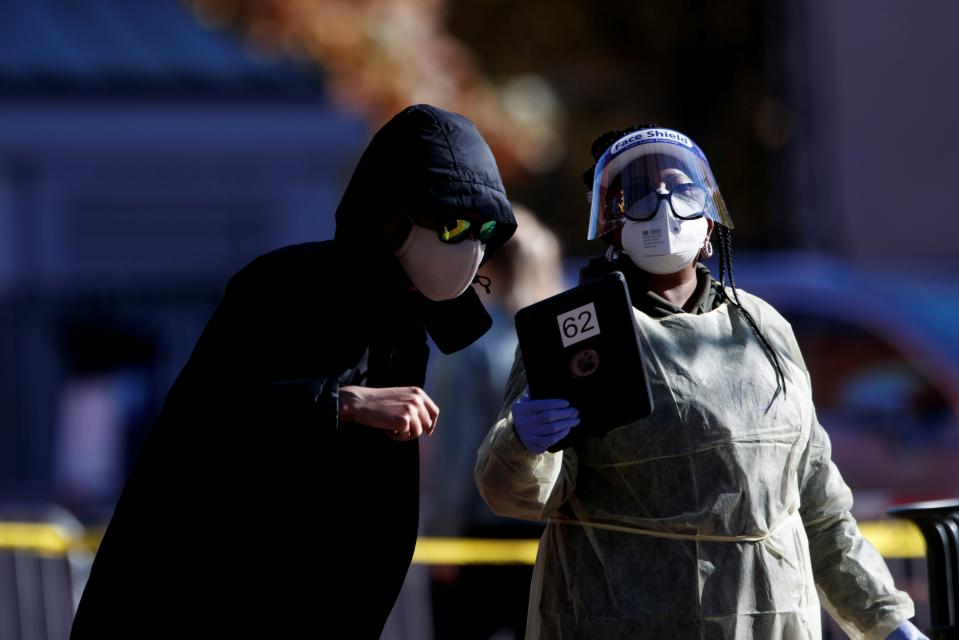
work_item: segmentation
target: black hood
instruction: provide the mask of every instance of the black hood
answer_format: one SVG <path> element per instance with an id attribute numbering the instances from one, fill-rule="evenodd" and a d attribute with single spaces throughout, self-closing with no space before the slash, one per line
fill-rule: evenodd
<path id="1" fill-rule="evenodd" d="M 454 211 L 470 211 L 497 221 L 497 231 L 487 242 L 484 263 L 514 234 L 516 223 L 495 160 L 488 146 L 474 125 L 463 116 L 428 105 L 414 105 L 399 113 L 376 133 L 361 158 L 336 212 L 336 239 L 361 251 L 392 255 L 385 236 L 379 235 L 376 243 L 371 242 L 371 234 L 381 231 L 386 216 L 398 212 L 412 212 L 442 222 Z"/>
<path id="2" fill-rule="evenodd" d="M 388 217 L 400 213 L 413 213 L 441 222 L 457 211 L 476 213 L 497 221 L 496 233 L 485 243 L 484 264 L 513 235 L 516 223 L 492 152 L 474 125 L 463 116 L 428 105 L 414 105 L 399 113 L 376 133 L 361 158 L 336 212 L 336 241 L 388 284 L 402 277 L 402 268 L 394 255 L 391 242 L 383 230 Z M 448 353 L 467 346 L 485 332 L 491 322 L 474 289 L 470 287 L 454 301 L 432 302 L 418 295 L 425 326 L 441 350 Z"/>

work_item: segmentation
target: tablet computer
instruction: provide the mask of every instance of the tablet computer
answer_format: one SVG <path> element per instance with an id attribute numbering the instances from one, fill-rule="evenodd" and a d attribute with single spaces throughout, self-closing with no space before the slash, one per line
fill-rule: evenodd
<path id="1" fill-rule="evenodd" d="M 530 397 L 534 399 L 563 398 L 579 411 L 580 423 L 562 440 L 548 450 L 557 451 L 588 437 L 599 436 L 612 429 L 646 417 L 652 412 L 652 400 L 642 361 L 637 330 L 630 298 L 623 273 L 617 271 L 524 308 L 516 314 L 515 323 L 528 381 Z"/>

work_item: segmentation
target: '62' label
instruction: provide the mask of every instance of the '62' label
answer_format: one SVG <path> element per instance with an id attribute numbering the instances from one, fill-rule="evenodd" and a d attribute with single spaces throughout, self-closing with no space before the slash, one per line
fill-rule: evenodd
<path id="1" fill-rule="evenodd" d="M 601 333 L 599 327 L 593 303 L 589 303 L 557 316 L 563 344 L 566 347 Z"/>

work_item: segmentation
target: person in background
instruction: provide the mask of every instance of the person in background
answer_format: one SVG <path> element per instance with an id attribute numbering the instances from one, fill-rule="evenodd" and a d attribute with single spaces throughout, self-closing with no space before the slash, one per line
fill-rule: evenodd
<path id="1" fill-rule="evenodd" d="M 446 354 L 465 347 L 485 332 L 491 321 L 472 286 L 478 268 L 510 238 L 516 226 L 492 153 L 474 125 L 464 117 L 426 104 L 404 109 L 377 132 L 361 158 L 336 213 L 335 239 L 286 247 L 257 258 L 231 278 L 221 302 L 168 395 L 106 530 L 74 622 L 72 638 L 299 637 L 331 634 L 353 638 L 378 638 L 408 569 L 417 536 L 419 485 L 418 436 L 433 431 L 440 409 L 422 389 L 428 356 L 427 332 Z"/>
<path id="2" fill-rule="evenodd" d="M 480 269 L 479 275 L 489 279 L 491 294 L 487 306 L 494 321 L 491 330 L 469 347 L 450 357 L 431 361 L 425 389 L 443 409 L 443 426 L 424 446 L 424 529 L 431 536 L 477 538 L 529 538 L 541 535 L 541 525 L 493 515 L 477 493 L 471 478 L 478 447 L 497 414 L 517 345 L 513 316 L 521 308 L 560 292 L 564 287 L 559 240 L 528 209 L 514 204 L 517 232 L 496 256 Z M 531 567 L 514 565 L 506 566 L 431 566 L 435 637 L 474 639 L 522 637 L 526 616 L 525 597 L 531 574 Z M 482 614 L 477 614 L 476 601 L 485 602 Z"/>
<path id="3" fill-rule="evenodd" d="M 580 424 L 577 412 L 565 399 L 529 399 L 522 358 L 514 364 L 501 413 L 480 449 L 474 477 L 485 500 L 500 515 L 549 521 L 540 544 L 529 601 L 527 638 L 820 638 L 820 603 L 852 638 L 925 638 L 908 620 L 914 613 L 910 597 L 896 589 L 882 557 L 862 536 L 851 513 L 852 495 L 831 459 L 829 438 L 815 417 L 809 376 L 790 326 L 768 303 L 735 287 L 731 250 L 732 221 L 704 154 L 686 134 L 646 124 L 602 135 L 593 145 L 594 166 L 588 173 L 591 205 L 589 239 L 601 238 L 608 250 L 584 269 L 582 282 L 612 271 L 624 272 L 631 297 L 654 408 L 650 416 L 552 454 L 546 450 Z M 713 254 L 714 236 L 719 250 L 719 279 L 697 260 Z M 605 403 L 631 402 L 629 397 L 607 397 Z"/>

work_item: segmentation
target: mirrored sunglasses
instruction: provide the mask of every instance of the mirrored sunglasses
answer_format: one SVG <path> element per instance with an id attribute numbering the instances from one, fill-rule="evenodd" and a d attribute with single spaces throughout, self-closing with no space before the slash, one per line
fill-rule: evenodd
<path id="1" fill-rule="evenodd" d="M 462 219 L 447 219 L 438 229 L 439 238 L 442 242 L 452 244 L 460 242 L 470 237 L 485 243 L 495 233 L 496 227 L 496 220 L 491 220 L 484 222 L 473 221 Z"/>

